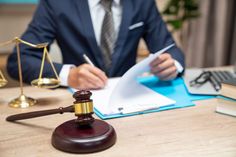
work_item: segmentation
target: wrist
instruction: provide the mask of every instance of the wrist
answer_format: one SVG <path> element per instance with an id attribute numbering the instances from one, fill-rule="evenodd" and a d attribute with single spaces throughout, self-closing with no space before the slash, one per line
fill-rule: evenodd
<path id="1" fill-rule="evenodd" d="M 69 71 L 68 78 L 67 80 L 68 86 L 75 88 L 76 86 L 77 81 L 78 77 L 77 76 L 77 72 L 76 67 L 72 67 Z"/>
<path id="2" fill-rule="evenodd" d="M 63 66 L 60 72 L 59 77 L 61 82 L 60 85 L 63 86 L 68 86 L 69 84 L 68 83 L 69 73 L 72 68 L 75 68 L 75 65 L 70 64 L 67 64 L 63 65 Z"/>

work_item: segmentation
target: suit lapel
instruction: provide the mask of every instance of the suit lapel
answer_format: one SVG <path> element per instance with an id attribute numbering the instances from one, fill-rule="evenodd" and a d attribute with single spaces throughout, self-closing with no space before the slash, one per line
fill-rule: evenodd
<path id="1" fill-rule="evenodd" d="M 89 45 L 92 50 L 92 52 L 88 52 L 86 53 L 91 53 L 95 54 L 92 56 L 88 56 L 90 57 L 98 63 L 98 67 L 102 69 L 105 69 L 103 62 L 103 57 L 100 49 L 98 45 L 96 40 L 94 31 L 93 26 L 89 9 L 88 2 L 87 0 L 78 0 L 76 1 L 78 8 L 79 16 L 81 20 L 81 24 L 83 25 L 83 29 L 86 37 L 86 39 Z"/>
<path id="2" fill-rule="evenodd" d="M 122 14 L 122 18 L 120 26 L 120 28 L 118 36 L 116 43 L 116 44 L 113 55 L 112 56 L 112 66 L 113 64 L 111 71 L 110 70 L 110 75 L 113 75 L 120 66 L 122 58 L 122 54 L 125 42 L 126 42 L 129 29 L 128 29 L 131 23 L 132 17 L 132 12 L 133 8 L 131 0 L 121 0 L 122 5 L 123 9 Z"/>

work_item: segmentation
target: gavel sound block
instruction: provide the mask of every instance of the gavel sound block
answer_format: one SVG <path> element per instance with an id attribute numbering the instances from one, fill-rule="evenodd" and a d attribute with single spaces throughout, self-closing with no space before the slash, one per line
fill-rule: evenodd
<path id="1" fill-rule="evenodd" d="M 92 117 L 93 111 L 93 103 L 90 98 L 92 93 L 88 91 L 77 91 L 73 96 L 75 99 L 74 105 L 64 108 L 32 112 L 14 115 L 7 117 L 6 121 L 13 121 L 25 119 L 38 117 L 52 114 L 68 112 L 75 112 L 77 119 L 65 122 L 57 127 L 54 131 L 52 135 L 52 141 L 51 139 L 52 144 L 55 148 L 66 152 L 75 153 L 90 153 L 104 150 L 110 147 L 115 144 L 116 140 L 116 133 L 113 127 L 104 121 L 95 119 Z"/>

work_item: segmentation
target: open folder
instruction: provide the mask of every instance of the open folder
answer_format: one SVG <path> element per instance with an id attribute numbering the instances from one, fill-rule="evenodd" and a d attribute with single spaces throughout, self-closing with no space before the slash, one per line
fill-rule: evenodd
<path id="1" fill-rule="evenodd" d="M 109 79 L 107 85 L 104 89 L 98 90 L 92 90 L 92 98 L 94 103 L 95 113 L 103 119 L 110 118 L 120 117 L 128 115 L 132 115 L 147 112 L 154 110 L 158 110 L 164 107 L 167 109 L 173 108 L 179 108 L 175 106 L 176 101 L 165 96 L 149 88 L 138 81 L 138 79 L 143 73 L 151 71 L 150 70 L 149 64 L 157 57 L 161 54 L 169 49 L 175 45 L 173 44 L 151 55 L 142 61 L 135 65 L 125 73 L 122 77 Z M 74 92 L 77 91 L 74 89 L 70 89 Z M 194 104 L 189 101 L 192 105 Z"/>
<path id="2" fill-rule="evenodd" d="M 104 115 L 125 114 L 140 112 L 141 112 L 152 109 L 156 109 L 162 106 L 172 105 L 175 104 L 175 101 L 168 98 L 162 95 L 139 83 L 137 83 L 137 86 L 129 88 L 130 84 L 127 84 L 125 89 L 121 91 L 116 91 L 115 89 L 119 86 L 119 82 L 123 79 L 121 78 L 113 78 L 109 79 L 108 84 L 105 89 L 99 90 L 94 90 L 90 91 L 93 93 L 92 97 L 94 104 L 94 108 L 102 114 Z M 135 79 L 134 82 L 136 82 Z M 118 93 L 113 93 L 116 92 Z"/>

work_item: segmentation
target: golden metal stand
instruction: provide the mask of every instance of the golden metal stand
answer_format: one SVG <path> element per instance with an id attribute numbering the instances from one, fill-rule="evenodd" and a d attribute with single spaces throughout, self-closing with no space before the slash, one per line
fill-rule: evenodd
<path id="1" fill-rule="evenodd" d="M 0 69 L 0 88 L 5 86 L 8 82 L 5 78 L 2 72 L 1 71 Z"/>
<path id="2" fill-rule="evenodd" d="M 40 70 L 40 74 L 38 79 L 32 81 L 31 83 L 33 86 L 45 88 L 54 88 L 60 85 L 60 81 L 55 69 L 49 56 L 47 49 L 48 44 L 46 43 L 39 44 L 35 45 L 25 41 L 17 37 L 16 36 L 13 40 L 2 43 L 2 45 L 0 42 L 0 47 L 6 45 L 10 45 L 8 44 L 15 43 L 16 45 L 17 54 L 18 70 L 19 74 L 20 90 L 20 96 L 13 100 L 9 102 L 9 106 L 11 107 L 18 108 L 26 108 L 35 104 L 36 104 L 36 100 L 32 98 L 25 96 L 23 90 L 23 86 L 22 71 L 21 64 L 20 49 L 19 44 L 21 43 L 27 45 L 31 47 L 38 48 L 43 48 L 44 50 L 43 59 L 42 57 L 42 62 Z M 56 78 L 42 78 L 42 74 L 46 55 L 55 74 Z M 4 82 L 6 82 L 5 78 L 3 76 L 1 72 L 0 74 L 1 76 L 3 81 L 2 82 L 0 78 L 0 87 L 4 85 Z"/>
<path id="3" fill-rule="evenodd" d="M 43 56 L 40 70 L 39 77 L 38 79 L 32 81 L 31 84 L 31 85 L 42 88 L 54 88 L 59 86 L 60 84 L 59 76 L 58 75 L 56 71 L 54 66 L 53 65 L 51 60 L 46 46 L 45 45 L 43 52 Z M 57 78 L 42 78 L 42 76 L 45 60 L 47 56 L 47 58 L 53 70 L 56 77 Z"/>

